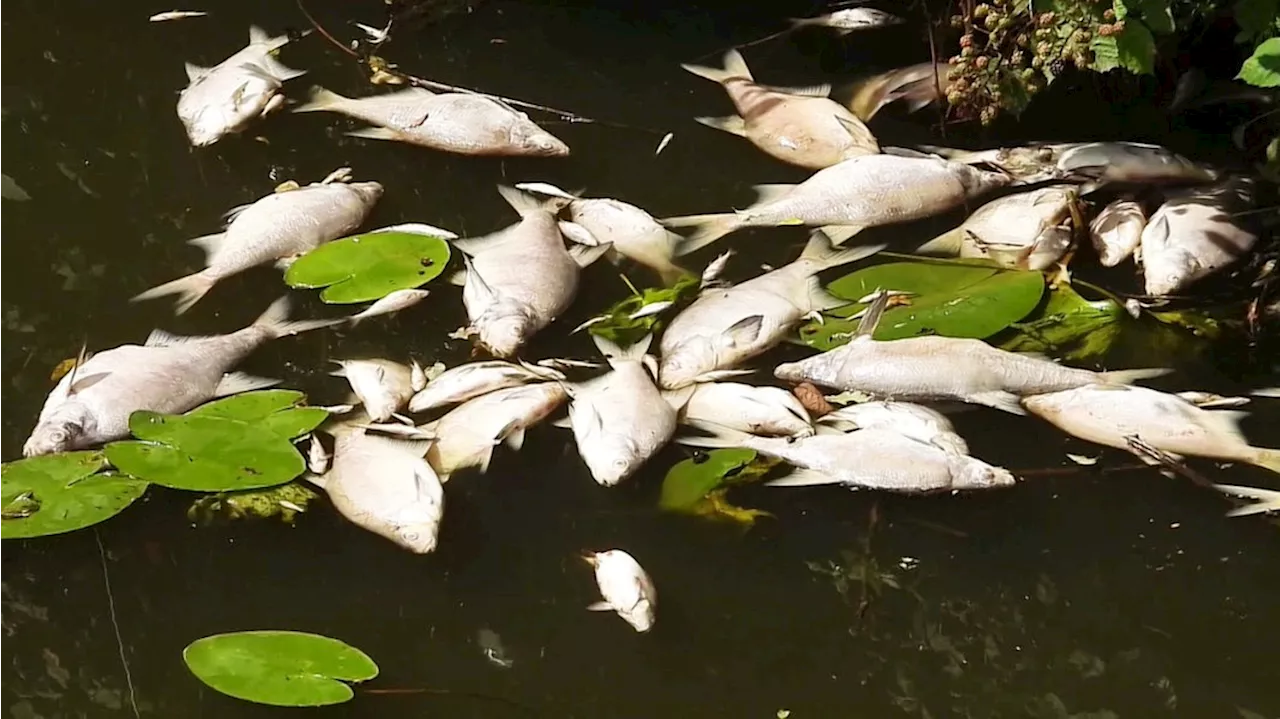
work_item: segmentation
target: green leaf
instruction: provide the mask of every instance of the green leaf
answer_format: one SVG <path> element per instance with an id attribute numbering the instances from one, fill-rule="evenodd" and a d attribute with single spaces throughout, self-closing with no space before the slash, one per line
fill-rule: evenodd
<path id="1" fill-rule="evenodd" d="M 305 462 L 290 440 L 318 426 L 329 415 L 322 410 L 294 406 L 303 399 L 302 393 L 285 390 L 266 390 L 236 395 L 207 404 L 182 415 L 166 415 L 145 411 L 134 412 L 130 418 L 130 431 L 140 440 L 109 443 L 104 450 L 111 463 L 129 474 L 171 488 L 211 492 L 254 489 L 275 486 L 292 480 L 305 470 Z"/>
<path id="2" fill-rule="evenodd" d="M 363 682 L 378 676 L 378 668 L 372 659 L 359 650 L 338 640 L 314 634 L 288 631 L 248 631 L 215 635 L 195 641 L 184 649 L 183 658 L 190 671 L 205 684 L 222 693 L 251 702 L 279 706 L 319 706 L 343 703 L 355 696 L 347 682 Z"/>
<path id="3" fill-rule="evenodd" d="M 377 300 L 397 290 L 416 288 L 430 281 L 442 273 L 450 257 L 450 246 L 444 237 L 400 231 L 376 231 L 326 243 L 306 254 L 291 265 L 285 275 L 286 283 L 295 288 L 311 288 L 325 287 L 320 296 L 325 303 L 346 304 Z"/>
<path id="4" fill-rule="evenodd" d="M 1097 35 L 1091 41 L 1091 48 L 1094 54 L 1093 69 L 1101 74 L 1116 68 L 1122 68 L 1137 74 L 1151 74 L 1154 68 L 1155 48 L 1154 38 L 1146 25 L 1136 19 L 1130 18 L 1125 21 L 1125 28 L 1121 33 L 1108 36 Z"/>
<path id="5" fill-rule="evenodd" d="M 1010 335 L 997 345 L 1004 349 L 1017 352 L 1038 352 L 1074 360 L 1096 359 L 1106 354 L 1119 335 L 1121 321 L 1128 316 L 1123 307 L 1112 300 L 1088 301 L 1066 283 L 1051 289 L 1047 300 L 1031 321 L 1016 324 L 1010 331 Z"/>
<path id="6" fill-rule="evenodd" d="M 677 304 L 696 295 L 700 287 L 700 277 L 685 276 L 670 287 L 647 288 L 620 301 L 600 315 L 603 319 L 590 325 L 589 332 L 624 347 L 634 343 L 649 334 L 658 332 L 664 324 L 660 315 L 674 316 L 674 307 L 659 313 L 636 318 L 630 317 L 642 308 L 660 302 L 671 302 Z"/>
<path id="7" fill-rule="evenodd" d="M 910 305 L 887 309 L 873 335 L 877 340 L 891 340 L 927 334 L 981 339 L 993 335 L 1024 317 L 1036 308 L 1044 291 L 1044 279 L 1040 272 L 1003 270 L 984 264 L 931 260 L 875 265 L 834 280 L 827 289 L 837 296 L 851 300 L 859 299 L 880 289 L 911 292 Z M 856 304 L 830 312 L 822 323 L 810 322 L 800 328 L 800 339 L 814 348 L 825 351 L 846 343 L 856 328 L 859 320 L 847 319 L 865 306 Z"/>
<path id="8" fill-rule="evenodd" d="M 1174 20 L 1169 0 L 1131 0 L 1133 9 L 1137 11 L 1143 22 L 1151 31 L 1157 34 L 1168 34 L 1174 32 L 1175 28 Z M 1128 24 L 1126 20 L 1126 33 L 1128 30 Z M 1121 17 L 1117 9 L 1117 18 Z M 1115 6 L 1119 7 L 1120 3 L 1118 1 Z"/>
<path id="9" fill-rule="evenodd" d="M 106 466 L 106 459 L 100 451 L 63 453 L 30 458 L 4 464 L 0 469 L 0 503 L 4 517 L 0 522 L 0 537 L 5 539 L 37 537 L 63 533 L 91 526 L 111 518 L 129 506 L 145 492 L 148 483 L 125 475 L 94 474 Z"/>
<path id="10" fill-rule="evenodd" d="M 1239 0 L 1235 4 L 1233 10 L 1234 17 L 1241 30 L 1241 35 L 1238 40 L 1245 41 L 1270 32 L 1280 13 L 1280 2 L 1276 0 Z"/>
<path id="11" fill-rule="evenodd" d="M 754 450 L 736 448 L 714 449 L 700 457 L 683 460 L 671 468 L 664 480 L 658 505 L 662 510 L 701 516 L 711 519 L 731 521 L 749 527 L 759 516 L 770 516 L 767 512 L 736 507 L 724 498 L 729 486 L 757 480 L 778 464 L 777 460 L 757 455 Z"/>
<path id="12" fill-rule="evenodd" d="M 1244 62 L 1236 78 L 1258 87 L 1275 87 L 1280 86 L 1280 38 L 1271 38 L 1258 45 L 1251 57 Z"/>

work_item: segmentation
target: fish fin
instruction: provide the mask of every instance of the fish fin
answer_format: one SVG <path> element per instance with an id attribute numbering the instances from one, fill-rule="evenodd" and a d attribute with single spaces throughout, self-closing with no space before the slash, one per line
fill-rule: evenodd
<path id="1" fill-rule="evenodd" d="M 758 197 L 751 207 L 756 207 L 774 202 L 785 196 L 793 190 L 797 185 L 793 184 L 779 183 L 761 184 L 751 186 L 753 190 Z"/>
<path id="2" fill-rule="evenodd" d="M 687 405 L 697 388 L 696 385 L 691 385 L 678 389 L 661 391 L 662 397 L 672 408 L 678 412 Z"/>
<path id="3" fill-rule="evenodd" d="M 256 25 L 251 25 L 249 29 L 249 45 L 263 45 L 270 44 L 272 39 L 270 35 L 262 28 Z"/>
<path id="4" fill-rule="evenodd" d="M 196 246 L 202 249 L 206 254 L 206 265 L 215 254 L 226 239 L 227 235 L 223 232 L 195 238 L 188 240 L 188 244 Z"/>
<path id="5" fill-rule="evenodd" d="M 572 429 L 572 422 L 571 417 L 565 415 L 565 417 L 552 421 L 550 424 L 555 427 L 565 429 Z"/>
<path id="6" fill-rule="evenodd" d="M 1171 373 L 1173 370 L 1169 368 L 1146 368 L 1142 369 L 1119 370 L 1099 373 L 1105 382 L 1115 384 L 1131 384 L 1138 380 L 1148 379 L 1163 376 Z"/>
<path id="7" fill-rule="evenodd" d="M 789 87 L 783 86 L 767 86 L 767 89 L 776 92 L 802 97 L 809 97 L 824 98 L 829 96 L 832 90 L 832 86 L 828 83 L 814 85 Z"/>
<path id="8" fill-rule="evenodd" d="M 600 353 L 609 361 L 610 365 L 616 367 L 615 361 L 640 361 L 647 353 L 653 338 L 653 334 L 650 333 L 625 349 L 600 335 L 592 335 L 592 339 Z"/>
<path id="9" fill-rule="evenodd" d="M 690 64 L 682 64 L 681 67 L 687 71 L 714 82 L 721 83 L 729 79 L 736 78 L 745 79 L 749 81 L 754 80 L 742 55 L 735 49 L 729 49 L 723 57 L 723 68 L 714 68 Z"/>
<path id="10" fill-rule="evenodd" d="M 571 193 L 549 183 L 541 182 L 531 182 L 529 183 L 516 183 L 514 187 L 519 190 L 530 193 L 540 194 L 552 197 L 556 197 L 572 201 L 582 199 L 581 195 L 585 190 L 580 190 L 576 193 Z"/>
<path id="11" fill-rule="evenodd" d="M 352 100 L 351 99 L 319 86 L 314 86 L 310 88 L 308 101 L 292 109 L 293 113 L 320 111 L 337 111 Z"/>
<path id="12" fill-rule="evenodd" d="M 143 345 L 150 347 L 161 347 L 179 345 L 189 342 L 206 340 L 211 338 L 211 336 L 202 336 L 178 335 L 159 329 L 155 329 L 148 336 Z"/>
<path id="13" fill-rule="evenodd" d="M 820 228 L 822 232 L 828 236 L 834 246 L 840 246 L 850 238 L 862 231 L 866 227 L 863 225 L 828 225 Z"/>
<path id="14" fill-rule="evenodd" d="M 738 213 L 725 213 L 672 219 L 680 223 L 672 226 L 697 226 L 695 232 L 683 239 L 675 250 L 674 255 L 679 256 L 687 255 L 712 243 L 743 226 Z"/>
<path id="15" fill-rule="evenodd" d="M 879 291 L 868 305 L 853 333 L 855 337 L 872 337 L 879 324 L 888 305 L 889 296 L 887 292 Z"/>
<path id="16" fill-rule="evenodd" d="M 867 136 L 868 132 L 868 128 L 859 120 L 856 117 L 852 118 L 836 114 L 834 117 L 850 136 L 856 140 L 861 140 Z"/>
<path id="17" fill-rule="evenodd" d="M 480 451 L 478 458 L 479 461 L 478 466 L 479 472 L 485 475 L 488 471 L 494 455 L 495 444 L 491 445 Z"/>
<path id="18" fill-rule="evenodd" d="M 370 127 L 355 130 L 345 133 L 346 136 L 360 138 L 393 141 L 398 141 L 402 139 L 402 133 L 391 129 L 380 127 Z"/>
<path id="19" fill-rule="evenodd" d="M 836 245 L 823 229 L 813 230 L 800 258 L 815 265 L 815 272 L 857 261 L 873 255 L 886 248 L 886 244 L 856 246 L 845 249 L 837 249 Z"/>
<path id="20" fill-rule="evenodd" d="M 753 343 L 758 339 L 763 323 L 763 315 L 751 315 L 736 322 L 724 330 L 723 335 L 735 346 L 744 346 Z"/>
<path id="21" fill-rule="evenodd" d="M 589 230 L 576 222 L 566 221 L 559 221 L 557 224 L 562 235 L 567 239 L 574 243 L 589 247 L 595 247 L 602 244 Z"/>
<path id="22" fill-rule="evenodd" d="M 714 117 L 696 117 L 695 120 L 699 123 L 711 128 L 719 130 L 743 137 L 747 136 L 745 121 L 741 116 L 733 115 L 734 116 Z"/>
<path id="23" fill-rule="evenodd" d="M 941 234 L 917 247 L 914 251 L 915 254 L 934 256 L 959 256 L 962 240 L 966 237 L 967 231 L 961 227 L 956 228 Z"/>
<path id="24" fill-rule="evenodd" d="M 811 469 L 797 468 L 786 476 L 773 480 L 764 483 L 764 486 L 777 487 L 790 487 L 821 486 L 837 484 L 842 484 L 839 480 L 825 473 Z"/>
<path id="25" fill-rule="evenodd" d="M 1280 449 L 1264 448 L 1254 448 L 1252 456 L 1247 460 L 1252 464 L 1269 470 L 1276 473 L 1280 473 Z"/>
<path id="26" fill-rule="evenodd" d="M 613 611 L 612 605 L 605 601 L 596 601 L 587 606 L 587 611 Z"/>
<path id="27" fill-rule="evenodd" d="M 591 247 L 579 244 L 575 244 L 567 249 L 569 254 L 580 268 L 586 268 L 605 255 L 612 247 L 612 243 L 607 243 Z"/>
<path id="28" fill-rule="evenodd" d="M 216 283 L 217 279 L 202 271 L 163 284 L 134 296 L 130 301 L 137 302 L 175 294 L 180 296 L 175 304 L 175 314 L 180 315 L 184 313 L 200 300 Z"/>
<path id="29" fill-rule="evenodd" d="M 518 427 L 505 434 L 503 441 L 509 448 L 515 451 L 519 451 L 522 447 L 526 436 L 526 428 L 522 427 Z"/>
<path id="30" fill-rule="evenodd" d="M 253 390 L 262 389 L 279 384 L 282 380 L 255 376 L 236 371 L 224 374 L 214 392 L 214 397 L 223 397 Z"/>
<path id="31" fill-rule="evenodd" d="M 548 212 L 555 214 L 568 205 L 571 200 L 557 196 L 553 196 L 540 200 L 532 194 L 507 185 L 499 185 L 497 189 L 502 198 L 522 217 L 537 212 Z"/>
<path id="32" fill-rule="evenodd" d="M 446 280 L 449 284 L 461 287 L 466 285 L 468 271 L 464 268 L 450 273 L 446 278 Z"/>
<path id="33" fill-rule="evenodd" d="M 464 298 L 467 293 L 467 288 L 471 288 L 471 291 L 478 293 L 485 298 L 483 301 L 486 303 L 497 301 L 498 295 L 482 276 L 475 267 L 473 261 L 470 256 L 463 254 L 465 269 Z"/>
<path id="34" fill-rule="evenodd" d="M 945 158 L 947 155 L 941 155 L 931 150 L 936 149 L 946 149 L 927 145 L 920 145 L 917 149 L 894 146 L 881 147 L 881 153 L 883 154 L 909 158 L 929 159 L 941 156 Z M 955 150 L 948 150 L 946 151 L 958 153 L 963 151 Z"/>
<path id="35" fill-rule="evenodd" d="M 254 322 L 252 326 L 267 330 L 274 338 L 299 334 L 304 332 L 338 325 L 346 322 L 345 318 L 318 320 L 289 321 L 290 301 L 287 294 L 273 302 Z"/>
<path id="36" fill-rule="evenodd" d="M 69 385 L 68 395 L 72 395 L 86 390 L 99 382 L 109 376 L 110 372 L 101 372 L 92 374 L 77 378 Z"/>
<path id="37" fill-rule="evenodd" d="M 410 375 L 411 379 L 410 384 L 411 389 L 416 393 L 422 391 L 429 382 L 425 369 L 422 366 L 416 359 L 412 359 L 410 366 Z"/>
<path id="38" fill-rule="evenodd" d="M 1018 396 L 1010 392 L 997 390 L 988 392 L 977 393 L 971 396 L 972 402 L 1015 414 L 1024 415 L 1028 414 L 1022 406 Z"/>
<path id="39" fill-rule="evenodd" d="M 829 310 L 851 304 L 850 300 L 838 297 L 830 293 L 823 287 L 819 278 L 815 275 L 809 277 L 806 282 L 807 303 L 811 311 L 820 311 Z"/>
<path id="40" fill-rule="evenodd" d="M 698 375 L 693 379 L 693 384 L 716 382 L 732 378 L 753 374 L 755 369 L 722 369 L 720 370 L 712 370 Z"/>
<path id="41" fill-rule="evenodd" d="M 710 436 L 685 436 L 674 438 L 677 443 L 689 446 L 707 448 L 719 448 L 744 447 L 744 442 L 748 442 L 754 437 L 748 433 L 716 423 L 697 420 L 689 420 L 686 425 L 705 432 Z"/>
<path id="42" fill-rule="evenodd" d="M 184 65 L 187 76 L 190 82 L 194 82 L 207 75 L 211 69 L 194 64 L 187 61 Z"/>

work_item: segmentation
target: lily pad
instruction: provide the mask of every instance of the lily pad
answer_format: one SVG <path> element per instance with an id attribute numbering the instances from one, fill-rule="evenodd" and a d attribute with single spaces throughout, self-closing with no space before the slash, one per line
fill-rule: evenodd
<path id="1" fill-rule="evenodd" d="M 443 273 L 450 257 L 450 248 L 445 230 L 435 234 L 404 231 L 394 231 L 390 228 L 338 240 L 324 244 L 295 261 L 286 272 L 284 280 L 290 287 L 311 289 L 325 287 L 320 296 L 325 303 L 344 304 L 374 301 L 398 290 L 417 288 Z"/>
<path id="2" fill-rule="evenodd" d="M 1038 272 L 1005 270 L 973 263 L 937 260 L 889 263 L 868 267 L 833 281 L 826 289 L 838 297 L 855 301 L 882 289 L 910 293 L 909 304 L 890 308 L 884 314 L 873 335 L 878 340 L 898 339 L 926 334 L 981 339 L 994 335 L 1027 315 L 1037 307 L 1044 292 L 1044 276 Z M 845 344 L 856 330 L 859 320 L 850 318 L 866 307 L 862 304 L 852 304 L 826 313 L 822 322 L 811 321 L 800 328 L 800 338 L 804 343 L 823 351 Z"/>
<path id="3" fill-rule="evenodd" d="M 697 295 L 701 279 L 687 275 L 670 287 L 647 288 L 637 292 L 615 304 L 589 326 L 589 332 L 602 337 L 622 346 L 629 346 L 647 335 L 658 332 L 664 324 L 661 315 L 674 316 L 674 306 Z M 670 303 L 660 312 L 649 314 L 642 312 L 643 308 L 655 306 L 659 303 Z"/>
<path id="4" fill-rule="evenodd" d="M 1109 299 L 1093 301 L 1087 300 L 1069 285 L 1064 283 L 1053 288 L 1042 306 L 1029 321 L 1017 323 L 1010 330 L 1010 337 L 998 343 L 1001 348 L 1017 352 L 1039 352 L 1066 359 L 1080 361 L 1098 359 L 1105 355 L 1120 335 L 1122 324 L 1129 316 L 1121 305 Z"/>
<path id="5" fill-rule="evenodd" d="M 767 512 L 737 507 L 727 502 L 725 495 L 729 486 L 755 480 L 767 473 L 778 461 L 759 456 L 754 450 L 734 448 L 714 449 L 701 457 L 686 459 L 673 466 L 665 478 L 660 492 L 659 507 L 664 510 L 732 521 L 749 526 L 758 516 L 768 516 Z"/>
<path id="6" fill-rule="evenodd" d="M 0 501 L 4 518 L 0 522 L 0 537 L 7 539 L 54 535 L 88 527 L 109 519 L 125 509 L 145 492 L 148 483 L 125 475 L 95 474 L 108 464 L 102 453 L 94 451 L 63 453 L 30 458 L 4 464 L 0 469 Z"/>
<path id="7" fill-rule="evenodd" d="M 167 415 L 146 411 L 134 412 L 130 418 L 130 431 L 142 441 L 113 442 L 105 447 L 106 455 L 113 465 L 130 474 L 164 486 L 179 489 L 211 492 L 256 489 L 283 484 L 300 475 L 305 469 L 305 462 L 290 440 L 319 426 L 329 414 L 323 410 L 296 406 L 304 397 L 302 393 L 286 390 L 266 390 L 236 395 L 204 405 L 183 415 Z"/>
<path id="8" fill-rule="evenodd" d="M 278 706 L 323 706 L 346 702 L 355 695 L 347 682 L 361 682 L 375 678 L 379 670 L 373 660 L 361 651 L 341 641 L 319 635 L 299 632 L 266 630 L 221 634 L 200 639 L 187 646 L 183 653 L 185 664 L 197 678 L 219 692 L 247 701 Z"/>

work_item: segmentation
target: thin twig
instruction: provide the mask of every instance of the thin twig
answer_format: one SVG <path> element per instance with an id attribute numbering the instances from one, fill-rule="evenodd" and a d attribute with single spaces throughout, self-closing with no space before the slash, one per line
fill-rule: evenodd
<path id="1" fill-rule="evenodd" d="M 920 5 L 926 21 L 926 30 L 929 43 L 930 56 L 932 65 L 931 70 L 935 92 L 938 99 L 939 129 L 942 139 L 946 140 L 947 111 L 949 104 L 942 90 L 938 69 L 938 57 L 934 34 L 934 29 L 931 17 L 927 5 L 927 0 L 921 0 Z"/>
<path id="2" fill-rule="evenodd" d="M 135 719 L 140 719 L 140 713 L 136 699 L 136 693 L 124 647 L 108 571 L 106 552 L 98 530 L 94 528 L 94 534 L 99 552 L 103 572 L 104 584 L 109 606 L 109 615 L 114 631 L 120 657 L 129 694 L 129 700 Z"/>
<path id="3" fill-rule="evenodd" d="M 301 0 L 296 0 L 297 7 L 316 30 L 321 35 L 334 45 L 350 56 L 361 59 L 360 55 L 350 48 L 344 45 L 337 40 L 324 28 L 319 23 L 307 10 L 304 6 Z"/>

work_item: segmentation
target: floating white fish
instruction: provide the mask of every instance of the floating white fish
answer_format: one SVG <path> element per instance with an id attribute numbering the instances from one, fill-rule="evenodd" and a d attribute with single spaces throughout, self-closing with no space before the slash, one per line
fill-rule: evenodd
<path id="1" fill-rule="evenodd" d="M 713 422 L 741 431 L 764 436 L 806 436 L 814 433 L 809 413 L 792 393 L 777 387 L 754 386 L 728 382 L 697 383 L 682 413 L 682 420 L 690 423 Z"/>
<path id="2" fill-rule="evenodd" d="M 161 22 L 208 16 L 209 12 L 199 11 L 181 11 L 175 10 L 154 14 L 149 19 L 150 22 Z"/>
<path id="3" fill-rule="evenodd" d="M 870 401 L 846 406 L 822 416 L 817 421 L 844 431 L 881 427 L 950 452 L 963 455 L 969 454 L 967 443 L 956 432 L 951 422 L 943 415 L 935 410 L 917 404 L 893 401 Z"/>
<path id="4" fill-rule="evenodd" d="M 517 452 L 523 445 L 526 431 L 558 409 L 568 397 L 564 389 L 558 382 L 543 382 L 535 384 L 510 387 L 493 391 L 465 402 L 434 422 L 423 426 L 437 438 L 426 455 L 442 482 L 446 482 L 453 473 L 468 467 L 478 467 L 482 473 L 487 472 L 495 447 L 504 443 Z"/>
<path id="5" fill-rule="evenodd" d="M 604 600 L 592 604 L 587 608 L 592 611 L 614 611 L 637 631 L 643 633 L 649 631 L 655 623 L 657 598 L 656 589 L 649 575 L 631 555 L 619 548 L 602 552 L 593 552 L 582 555 L 584 559 L 594 567 L 596 581 Z"/>
<path id="6" fill-rule="evenodd" d="M 412 306 L 426 298 L 430 292 L 420 289 L 402 289 L 396 290 L 377 300 L 363 310 L 349 317 L 347 321 L 353 326 L 366 319 L 372 317 L 394 313 Z"/>
<path id="7" fill-rule="evenodd" d="M 409 402 L 409 410 L 416 413 L 423 412 L 451 404 L 461 403 L 492 392 L 535 382 L 565 380 L 564 374 L 549 367 L 529 365 L 524 363 L 517 364 L 501 360 L 493 360 L 463 364 L 446 370 L 428 382 Z"/>
<path id="8" fill-rule="evenodd" d="M 794 18 L 789 21 L 796 27 L 813 26 L 834 29 L 838 35 L 845 36 L 856 31 L 891 26 L 905 22 L 902 18 L 877 9 L 866 7 L 855 7 L 842 9 L 819 16 L 808 18 Z"/>
<path id="9" fill-rule="evenodd" d="M 349 359 L 345 360 L 334 360 L 340 367 L 330 375 L 346 378 L 372 422 L 384 422 L 407 406 L 412 396 L 426 386 L 426 379 L 419 364 L 415 360 L 410 367 L 387 359 Z"/>

